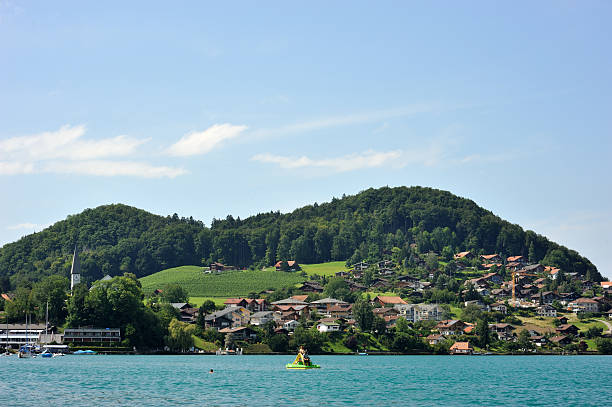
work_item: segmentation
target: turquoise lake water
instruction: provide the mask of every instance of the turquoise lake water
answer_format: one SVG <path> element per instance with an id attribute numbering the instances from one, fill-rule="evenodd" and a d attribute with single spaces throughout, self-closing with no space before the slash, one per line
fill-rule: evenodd
<path id="1" fill-rule="evenodd" d="M 287 371 L 283 365 L 293 360 L 291 356 L 97 356 L 68 356 L 59 358 L 22 360 L 12 357 L 0 357 L 0 405 L 15 406 L 267 406 L 395 406 L 428 405 L 462 406 L 472 405 L 569 406 L 612 406 L 612 356 L 312 356 L 313 362 L 322 365 L 321 370 Z M 212 367 L 214 374 L 207 373 Z"/>

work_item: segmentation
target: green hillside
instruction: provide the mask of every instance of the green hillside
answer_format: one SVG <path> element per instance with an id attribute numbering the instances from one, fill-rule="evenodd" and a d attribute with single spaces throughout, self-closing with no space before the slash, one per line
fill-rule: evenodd
<path id="1" fill-rule="evenodd" d="M 87 282 L 98 280 L 107 274 L 111 276 L 133 273 L 139 278 L 170 268 L 187 264 L 206 265 L 214 261 L 241 268 L 253 266 L 257 269 L 272 265 L 278 260 L 297 260 L 300 264 L 337 263 L 380 260 L 384 254 L 395 250 L 395 259 L 399 264 L 431 251 L 440 253 L 442 260 L 451 258 L 453 253 L 469 250 L 477 254 L 499 253 L 503 256 L 520 255 L 528 257 L 531 262 L 560 268 L 566 272 L 573 272 L 598 282 L 603 278 L 591 262 L 574 251 L 550 241 L 545 237 L 502 219 L 468 199 L 462 198 L 445 191 L 421 187 L 384 188 L 366 190 L 352 196 L 333 198 L 330 202 L 305 206 L 290 213 L 271 212 L 259 214 L 243 219 L 227 216 L 224 220 L 213 219 L 210 229 L 197 220 L 176 215 L 164 217 L 121 204 L 100 206 L 69 217 L 40 232 L 28 236 L 0 248 L 0 290 L 6 291 L 53 274 L 68 276 L 73 250 L 76 244 L 81 250 L 82 277 Z M 319 275 L 332 273 L 330 266 L 321 266 Z"/>
<path id="2" fill-rule="evenodd" d="M 228 271 L 216 274 L 207 274 L 203 272 L 203 268 L 195 266 L 182 266 L 161 271 L 152 275 L 140 279 L 144 293 L 148 294 L 155 290 L 171 283 L 177 284 L 186 289 L 190 297 L 235 297 L 246 296 L 253 291 L 257 293 L 271 288 L 275 289 L 292 286 L 305 280 L 297 273 L 292 273 L 272 271 Z"/>

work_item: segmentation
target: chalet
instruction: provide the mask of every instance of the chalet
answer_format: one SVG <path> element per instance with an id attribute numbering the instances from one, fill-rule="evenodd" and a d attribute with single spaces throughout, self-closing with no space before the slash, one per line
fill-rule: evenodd
<path id="1" fill-rule="evenodd" d="M 319 322 L 316 327 L 319 332 L 329 332 L 340 331 L 340 324 L 336 322 Z"/>
<path id="2" fill-rule="evenodd" d="M 322 313 L 326 313 L 330 307 L 337 305 L 348 305 L 348 303 L 347 302 L 328 297 L 323 299 L 317 300 L 310 303 L 310 304 L 316 308 L 318 312 Z"/>
<path id="3" fill-rule="evenodd" d="M 491 296 L 498 298 L 500 298 L 509 297 L 511 294 L 511 289 L 505 288 L 501 288 L 499 289 L 495 289 L 491 290 Z"/>
<path id="4" fill-rule="evenodd" d="M 346 306 L 342 305 L 335 305 L 328 308 L 327 312 L 330 317 L 339 318 L 348 318 L 352 316 L 352 304 L 347 304 Z"/>
<path id="5" fill-rule="evenodd" d="M 568 323 L 568 318 L 564 316 L 560 316 L 556 318 L 562 326 L 563 325 L 564 325 Z"/>
<path id="6" fill-rule="evenodd" d="M 387 280 L 382 278 L 375 278 L 377 279 L 373 279 L 371 284 L 370 285 L 371 288 L 386 288 L 391 287 L 391 283 Z"/>
<path id="7" fill-rule="evenodd" d="M 445 320 L 438 323 L 435 328 L 443 335 L 447 336 L 458 335 L 462 333 L 465 327 L 465 323 L 459 320 Z"/>
<path id="8" fill-rule="evenodd" d="M 402 275 L 398 277 L 397 280 L 401 282 L 412 282 L 414 283 L 419 281 L 419 279 L 417 277 L 409 275 Z"/>
<path id="9" fill-rule="evenodd" d="M 560 346 L 564 346 L 568 345 L 573 341 L 568 336 L 562 335 L 558 335 L 550 338 L 550 342 Z"/>
<path id="10" fill-rule="evenodd" d="M 303 295 L 294 295 L 289 298 L 297 301 L 306 302 L 308 295 L 301 294 Z"/>
<path id="11" fill-rule="evenodd" d="M 523 263 L 517 262 L 508 262 L 505 267 L 506 267 L 506 269 L 513 271 L 517 271 L 523 267 Z"/>
<path id="12" fill-rule="evenodd" d="M 240 326 L 236 327 L 227 327 L 219 330 L 219 333 L 226 334 L 231 333 L 235 339 L 240 340 L 255 340 L 257 337 L 257 333 L 252 329 L 248 327 L 244 326 Z"/>
<path id="13" fill-rule="evenodd" d="M 256 312 L 250 315 L 250 324 L 253 325 L 257 326 L 264 325 L 268 322 L 274 320 L 274 312 L 272 311 L 259 311 L 261 312 Z"/>
<path id="14" fill-rule="evenodd" d="M 362 291 L 367 289 L 367 287 L 361 284 L 355 282 L 351 280 L 346 280 L 344 281 L 348 284 L 350 291 Z"/>
<path id="15" fill-rule="evenodd" d="M 556 280 L 561 270 L 558 268 L 551 268 L 549 272 L 549 275 L 552 280 Z"/>
<path id="16" fill-rule="evenodd" d="M 473 349 L 469 342 L 455 342 L 451 347 L 449 352 L 453 355 L 460 355 L 465 354 L 470 355 L 473 353 Z"/>
<path id="17" fill-rule="evenodd" d="M 349 273 L 345 271 L 338 271 L 340 272 L 336 272 L 335 275 L 336 277 L 340 277 L 345 278 L 350 276 L 350 273 Z"/>
<path id="18" fill-rule="evenodd" d="M 353 269 L 357 272 L 361 272 L 366 270 L 369 268 L 369 264 L 365 262 L 360 262 L 353 265 Z"/>
<path id="19" fill-rule="evenodd" d="M 602 288 L 605 293 L 612 294 L 612 282 L 602 281 L 600 284 Z"/>
<path id="20" fill-rule="evenodd" d="M 296 320 L 290 320 L 283 323 L 283 328 L 289 332 L 293 332 L 295 329 L 299 324 L 300 323 Z"/>
<path id="21" fill-rule="evenodd" d="M 501 285 L 503 283 L 503 279 L 499 274 L 495 273 L 487 273 L 489 274 L 485 274 L 482 278 L 486 280 L 486 281 L 490 281 L 492 283 L 497 285 Z"/>
<path id="22" fill-rule="evenodd" d="M 463 251 L 465 252 L 460 252 L 454 255 L 454 258 L 455 260 L 464 259 L 468 260 L 474 258 L 474 254 L 472 252 L 468 251 Z"/>
<path id="23" fill-rule="evenodd" d="M 384 320 L 387 328 L 392 328 L 396 326 L 397 321 L 400 317 L 397 315 L 388 315 L 383 317 Z"/>
<path id="24" fill-rule="evenodd" d="M 573 325 L 568 324 L 564 324 L 557 327 L 556 330 L 557 333 L 565 335 L 570 335 L 577 336 L 579 331 L 577 327 Z"/>
<path id="25" fill-rule="evenodd" d="M 531 295 L 531 300 L 535 303 L 547 304 L 548 305 L 552 304 L 557 298 L 557 296 L 551 291 L 547 291 L 543 292 L 534 294 Z M 532 289 L 536 289 L 532 285 Z"/>
<path id="26" fill-rule="evenodd" d="M 503 265 L 500 263 L 486 263 L 482 265 L 482 268 L 487 269 L 487 270 L 490 269 L 494 266 L 498 268 L 498 269 L 502 267 Z"/>
<path id="27" fill-rule="evenodd" d="M 180 320 L 183 322 L 190 322 L 188 323 L 194 322 L 200 309 L 191 306 L 189 303 L 171 303 L 172 307 L 178 310 L 180 314 Z"/>
<path id="28" fill-rule="evenodd" d="M 309 305 L 307 302 L 297 299 L 293 297 L 290 297 L 285 299 L 277 301 L 271 303 L 272 306 L 280 306 L 289 305 L 293 306 L 302 305 Z"/>
<path id="29" fill-rule="evenodd" d="M 546 344 L 547 340 L 546 339 L 543 335 L 531 335 L 529 339 L 535 346 L 540 347 L 541 347 Z"/>
<path id="30" fill-rule="evenodd" d="M 230 327 L 236 327 L 246 325 L 249 321 L 249 312 L 246 308 L 240 307 L 230 307 L 205 316 L 205 322 L 207 327 L 217 329 L 217 330 Z"/>
<path id="31" fill-rule="evenodd" d="M 446 338 L 444 335 L 440 334 L 431 334 L 426 337 L 427 342 L 431 345 L 436 345 L 441 342 L 445 340 Z"/>
<path id="32" fill-rule="evenodd" d="M 308 281 L 301 284 L 303 285 L 299 287 L 299 290 L 305 292 L 310 292 L 321 293 L 325 290 L 324 289 L 319 283 L 310 281 Z"/>
<path id="33" fill-rule="evenodd" d="M 502 313 L 504 316 L 505 314 L 506 316 L 508 307 L 506 306 L 504 302 L 497 302 L 490 305 L 491 311 L 494 311 Z"/>
<path id="34" fill-rule="evenodd" d="M 544 266 L 543 266 L 540 264 L 531 264 L 533 265 L 528 265 L 524 267 L 523 266 L 522 272 L 529 273 L 540 273 L 544 272 Z"/>
<path id="35" fill-rule="evenodd" d="M 491 324 L 489 325 L 489 329 L 493 332 L 497 333 L 499 336 L 499 334 L 503 334 L 507 335 L 511 334 L 514 328 L 512 325 L 505 323 L 499 323 L 495 324 Z"/>
<path id="36" fill-rule="evenodd" d="M 497 254 L 490 254 L 488 255 L 481 255 L 480 257 L 483 261 L 485 263 L 502 263 L 503 260 L 501 256 Z"/>
<path id="37" fill-rule="evenodd" d="M 541 317 L 556 317 L 557 315 L 557 311 L 554 307 L 545 304 L 538 307 L 535 314 Z"/>
<path id="38" fill-rule="evenodd" d="M 292 271 L 290 272 L 302 270 L 301 269 L 301 268 L 297 262 L 298 261 L 289 260 L 291 261 L 282 262 L 284 261 L 279 261 L 276 263 L 274 267 L 275 267 L 276 271 L 282 271 L 283 269 L 283 263 L 286 263 L 287 269 L 286 271 Z"/>
<path id="39" fill-rule="evenodd" d="M 596 300 L 589 298 L 579 298 L 572 301 L 567 304 L 569 309 L 575 313 L 582 312 L 586 312 L 595 313 L 599 312 L 599 304 Z"/>
<path id="40" fill-rule="evenodd" d="M 592 281 L 588 280 L 585 280 L 581 282 L 582 289 L 584 290 L 588 290 L 593 288 L 594 284 Z"/>
<path id="41" fill-rule="evenodd" d="M 257 312 L 264 311 L 268 309 L 269 305 L 266 299 L 258 298 L 260 299 L 254 299 L 248 298 L 250 299 L 246 299 L 247 305 L 246 303 L 246 308 L 251 312 Z"/>
<path id="42" fill-rule="evenodd" d="M 381 307 L 392 307 L 399 304 L 407 304 L 406 301 L 405 301 L 398 296 L 376 296 L 372 301 L 373 304 L 377 304 Z"/>
<path id="43" fill-rule="evenodd" d="M 400 313 L 397 309 L 388 307 L 382 307 L 378 308 L 374 308 L 373 311 L 374 315 L 383 318 L 386 316 L 396 316 Z"/>
<path id="44" fill-rule="evenodd" d="M 310 311 L 309 305 L 274 305 L 273 310 L 280 313 L 283 320 L 296 319 L 303 315 L 309 315 Z"/>
<path id="45" fill-rule="evenodd" d="M 227 270 L 228 268 L 229 267 L 224 265 L 224 264 L 216 262 L 212 263 L 211 263 L 209 267 L 209 271 L 213 272 L 213 271 L 217 272 L 221 272 Z"/>
<path id="46" fill-rule="evenodd" d="M 527 258 L 526 258 L 523 256 L 511 256 L 506 258 L 507 263 L 518 263 L 522 265 L 528 264 L 527 263 Z"/>
<path id="47" fill-rule="evenodd" d="M 229 298 L 224 301 L 224 304 L 226 308 L 233 307 L 242 307 L 246 308 L 247 304 L 247 300 L 243 298 Z"/>
<path id="48" fill-rule="evenodd" d="M 384 260 L 377 263 L 379 270 L 386 269 L 390 269 L 395 267 L 395 264 L 390 260 Z"/>

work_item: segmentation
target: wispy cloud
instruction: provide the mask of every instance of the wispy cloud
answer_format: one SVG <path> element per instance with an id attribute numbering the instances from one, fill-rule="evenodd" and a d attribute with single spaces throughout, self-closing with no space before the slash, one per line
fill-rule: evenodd
<path id="1" fill-rule="evenodd" d="M 337 157 L 316 159 L 305 156 L 296 157 L 294 156 L 282 156 L 266 153 L 253 156 L 252 160 L 264 163 L 275 164 L 285 169 L 291 169 L 314 168 L 323 169 L 334 172 L 346 172 L 369 168 L 385 167 L 402 168 L 410 164 L 421 164 L 427 166 L 432 166 L 438 163 L 442 158 L 442 152 L 436 145 L 432 145 L 428 148 L 420 150 L 407 151 L 403 150 L 381 151 L 368 150 L 361 153 L 356 153 Z"/>
<path id="2" fill-rule="evenodd" d="M 15 225 L 7 226 L 6 230 L 23 230 L 21 229 L 30 230 L 36 229 L 40 226 L 39 225 L 34 223 L 21 223 Z"/>
<path id="3" fill-rule="evenodd" d="M 138 139 L 122 135 L 114 137 L 95 140 L 84 139 L 86 128 L 82 125 L 75 126 L 65 125 L 58 130 L 26 136 L 14 137 L 0 141 L 0 175 L 9 175 L 43 173 L 77 174 L 103 176 L 118 176 L 123 175 L 150 178 L 174 177 L 187 173 L 183 169 L 164 166 L 154 166 L 147 163 L 132 161 L 115 161 L 120 157 L 127 157 L 135 153 L 139 147 L 151 139 Z"/>
<path id="4" fill-rule="evenodd" d="M 238 137 L 248 127 L 243 125 L 234 125 L 227 123 L 223 124 L 216 124 L 201 132 L 193 132 L 186 135 L 170 147 L 168 151 L 170 155 L 177 156 L 189 156 L 206 154 L 226 140 Z"/>

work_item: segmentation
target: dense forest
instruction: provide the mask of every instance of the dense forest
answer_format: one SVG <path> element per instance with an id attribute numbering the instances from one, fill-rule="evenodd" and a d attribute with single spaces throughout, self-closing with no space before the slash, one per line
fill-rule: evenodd
<path id="1" fill-rule="evenodd" d="M 100 206 L 69 217 L 40 232 L 25 237 L 0 249 L 0 290 L 5 290 L 55 274 L 68 276 L 74 247 L 80 247 L 83 279 L 91 282 L 105 275 L 117 276 L 127 272 L 140 277 L 171 267 L 183 265 L 204 265 L 216 261 L 239 267 L 260 267 L 273 264 L 278 260 L 294 259 L 301 263 L 315 263 L 336 260 L 352 263 L 363 260 L 376 260 L 392 252 L 400 262 L 407 262 L 413 256 L 432 251 L 446 258 L 459 251 L 468 250 L 478 253 L 528 256 L 530 261 L 558 267 L 567 272 L 576 272 L 598 282 L 602 278 L 595 266 L 586 258 L 531 231 L 525 231 L 519 226 L 503 220 L 469 200 L 444 191 L 421 187 L 369 189 L 353 196 L 334 198 L 331 202 L 306 206 L 286 214 L 275 212 L 259 214 L 242 220 L 231 216 L 221 220 L 214 219 L 210 228 L 192 218 L 182 218 L 177 215 L 163 217 L 135 208 L 119 204 Z"/>

